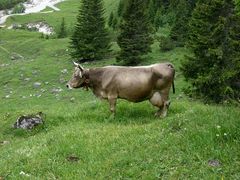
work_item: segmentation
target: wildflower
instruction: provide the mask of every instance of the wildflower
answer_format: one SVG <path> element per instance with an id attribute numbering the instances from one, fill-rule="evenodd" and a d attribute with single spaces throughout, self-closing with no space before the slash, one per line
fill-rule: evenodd
<path id="1" fill-rule="evenodd" d="M 227 133 L 224 133 L 224 136 L 227 136 Z"/>
<path id="2" fill-rule="evenodd" d="M 217 129 L 220 129 L 222 127 L 218 125 L 217 124 Z"/>
<path id="3" fill-rule="evenodd" d="M 216 134 L 217 137 L 219 137 L 219 134 Z"/>

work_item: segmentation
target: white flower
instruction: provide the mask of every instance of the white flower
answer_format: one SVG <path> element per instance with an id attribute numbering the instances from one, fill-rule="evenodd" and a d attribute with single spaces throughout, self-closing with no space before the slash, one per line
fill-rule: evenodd
<path id="1" fill-rule="evenodd" d="M 217 137 L 219 137 L 219 134 L 216 134 Z"/>
<path id="2" fill-rule="evenodd" d="M 222 127 L 218 125 L 217 124 L 217 129 L 220 129 Z"/>
<path id="3" fill-rule="evenodd" d="M 227 136 L 227 133 L 224 133 L 224 136 Z"/>

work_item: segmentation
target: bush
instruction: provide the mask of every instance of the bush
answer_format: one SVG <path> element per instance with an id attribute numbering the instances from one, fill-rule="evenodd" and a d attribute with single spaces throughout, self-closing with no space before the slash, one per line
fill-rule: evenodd
<path id="1" fill-rule="evenodd" d="M 21 2 L 25 2 L 28 0 L 0 0 L 0 10 L 8 9 L 12 8 L 17 4 Z"/>
<path id="2" fill-rule="evenodd" d="M 159 47 L 160 45 L 160 50 L 163 51 L 169 51 L 174 49 L 175 48 L 175 44 L 174 43 L 169 37 L 161 36 L 159 39 L 160 43 Z"/>
<path id="3" fill-rule="evenodd" d="M 23 4 L 21 3 L 15 6 L 14 7 L 14 8 L 12 12 L 12 14 L 16 14 L 23 13 L 25 12 L 25 8 Z"/>

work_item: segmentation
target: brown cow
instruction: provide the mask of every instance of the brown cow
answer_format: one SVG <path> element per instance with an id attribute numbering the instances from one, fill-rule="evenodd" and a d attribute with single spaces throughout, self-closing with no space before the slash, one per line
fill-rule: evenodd
<path id="1" fill-rule="evenodd" d="M 158 112 L 154 115 L 164 117 L 167 115 L 167 111 L 170 104 L 169 97 L 169 92 L 172 84 L 174 93 L 174 77 L 175 71 L 173 65 L 169 63 L 160 63 L 147 66 L 130 67 L 116 66 L 107 66 L 98 68 L 84 69 L 79 63 L 74 63 L 76 67 L 75 66 L 75 71 L 71 79 L 67 84 L 68 89 L 84 87 L 87 89 L 90 88 L 96 96 L 103 99 L 107 99 L 110 105 L 110 109 L 114 116 L 115 113 L 115 109 L 117 98 L 125 99 L 132 102 L 140 102 L 146 100 L 150 100 L 151 104 L 159 108 Z"/>

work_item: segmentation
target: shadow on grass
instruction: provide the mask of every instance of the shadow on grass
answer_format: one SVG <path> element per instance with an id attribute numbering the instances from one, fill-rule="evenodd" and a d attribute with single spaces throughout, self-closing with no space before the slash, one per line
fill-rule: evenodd
<path id="1" fill-rule="evenodd" d="M 67 126 L 74 123 L 79 123 L 79 127 L 82 124 L 111 124 L 124 125 L 134 124 L 138 125 L 145 124 L 149 124 L 153 123 L 157 121 L 168 121 L 170 117 L 170 119 L 175 119 L 176 114 L 184 112 L 187 108 L 175 104 L 171 105 L 168 115 L 166 118 L 155 117 L 154 115 L 158 108 L 155 108 L 147 101 L 140 103 L 132 103 L 125 101 L 120 100 L 117 105 L 116 110 L 116 114 L 115 118 L 111 117 L 111 112 L 110 114 L 108 103 L 99 101 L 93 103 L 85 104 L 84 106 L 80 105 L 76 106 L 69 110 L 69 107 L 60 111 L 56 111 L 51 109 L 46 114 L 45 124 L 38 126 L 32 130 L 14 129 L 10 127 L 5 128 L 3 134 L 7 136 L 26 137 L 34 136 L 36 134 L 50 132 L 53 128 L 57 128 L 63 126 Z M 173 122 L 173 131 L 177 131 L 181 129 L 182 123 L 177 122 Z"/>

